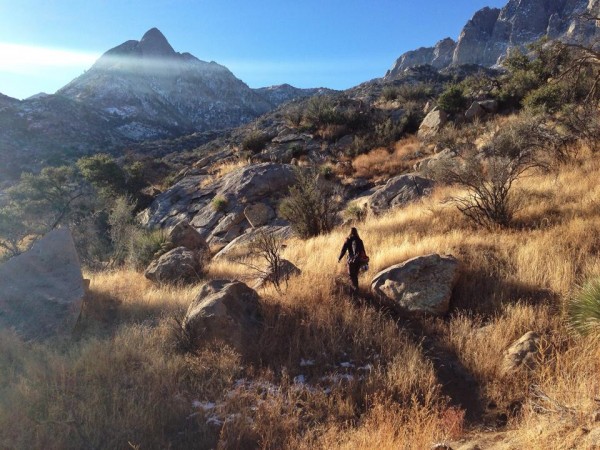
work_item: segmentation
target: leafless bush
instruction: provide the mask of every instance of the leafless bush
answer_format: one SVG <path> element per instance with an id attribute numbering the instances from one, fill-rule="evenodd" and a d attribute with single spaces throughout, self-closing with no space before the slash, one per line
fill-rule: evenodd
<path id="1" fill-rule="evenodd" d="M 519 205 L 518 198 L 513 190 L 515 181 L 528 171 L 534 168 L 548 169 L 554 157 L 561 158 L 565 157 L 563 137 L 534 118 L 525 117 L 518 119 L 497 131 L 486 148 L 479 152 L 471 149 L 463 154 L 463 158 L 447 164 L 435 166 L 434 177 L 443 182 L 454 184 L 466 189 L 466 194 L 451 199 L 463 214 L 478 225 L 488 227 L 509 227 Z"/>
<path id="2" fill-rule="evenodd" d="M 257 233 L 248 246 L 248 256 L 239 262 L 248 267 L 255 273 L 258 278 L 272 283 L 277 291 L 281 292 L 283 283 L 287 284 L 289 276 L 289 272 L 285 270 L 281 253 L 284 247 L 283 240 L 280 236 L 274 233 L 262 230 Z"/>
<path id="3" fill-rule="evenodd" d="M 586 104 L 582 106 L 574 105 L 565 110 L 559 119 L 561 123 L 569 133 L 582 141 L 594 152 L 600 150 L 600 119 L 597 108 L 592 105 Z"/>

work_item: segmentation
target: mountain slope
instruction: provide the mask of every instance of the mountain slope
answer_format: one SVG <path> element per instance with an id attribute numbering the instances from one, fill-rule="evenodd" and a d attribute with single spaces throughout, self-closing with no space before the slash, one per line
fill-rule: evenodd
<path id="1" fill-rule="evenodd" d="M 116 130 L 126 138 L 136 140 L 156 138 L 188 132 L 228 128 L 248 121 L 272 109 L 272 105 L 254 92 L 225 67 L 213 62 L 204 62 L 187 53 L 176 53 L 161 32 L 154 27 L 146 33 L 140 41 L 128 41 L 108 51 L 85 73 L 58 91 L 57 94 L 88 105 L 104 112 L 121 122 Z"/>
<path id="2" fill-rule="evenodd" d="M 158 29 L 154 28 L 144 34 L 140 41 L 129 40 L 108 51 L 87 71 L 52 95 L 40 95 L 21 101 L 0 94 L 0 178 L 16 178 L 23 171 L 36 171 L 48 164 L 71 160 L 80 156 L 99 151 L 119 153 L 126 147 L 142 142 L 176 138 L 194 133 L 214 132 L 231 128 L 247 123 L 289 100 L 311 96 L 320 91 L 315 89 L 298 89 L 288 85 L 252 90 L 225 67 L 214 62 L 202 61 L 190 54 L 176 52 Z"/>
<path id="3" fill-rule="evenodd" d="M 600 29 L 594 20 L 589 18 L 600 16 L 600 0 L 510 0 L 502 9 L 486 7 L 476 12 L 464 27 L 457 41 L 447 38 L 439 42 L 433 47 L 424 47 L 401 55 L 385 75 L 385 79 L 396 79 L 403 70 L 416 65 L 429 64 L 439 69 L 452 65 L 477 64 L 490 67 L 496 65 L 504 59 L 511 48 L 521 48 L 546 36 L 552 39 L 588 44 L 600 36 Z"/>

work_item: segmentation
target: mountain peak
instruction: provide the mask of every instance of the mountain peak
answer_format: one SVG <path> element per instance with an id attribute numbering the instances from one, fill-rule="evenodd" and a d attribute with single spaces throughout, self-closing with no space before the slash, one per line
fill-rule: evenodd
<path id="1" fill-rule="evenodd" d="M 176 53 L 160 30 L 156 28 L 152 28 L 147 31 L 139 42 L 139 48 L 144 56 L 151 56 L 158 57 L 171 56 Z"/>

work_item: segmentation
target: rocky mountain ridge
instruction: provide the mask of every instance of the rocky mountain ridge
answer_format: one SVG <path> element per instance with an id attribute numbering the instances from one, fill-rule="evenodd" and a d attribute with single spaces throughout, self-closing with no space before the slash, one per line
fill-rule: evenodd
<path id="1" fill-rule="evenodd" d="M 424 47 L 402 54 L 386 74 L 384 79 L 395 79 L 403 70 L 417 65 L 428 64 L 438 69 L 465 64 L 476 64 L 489 67 L 499 64 L 507 55 L 511 48 L 521 48 L 546 36 L 552 39 L 558 39 L 568 42 L 589 44 L 600 36 L 600 29 L 593 17 L 600 17 L 600 2 L 596 0 L 510 0 L 502 9 L 486 7 L 476 12 L 466 24 L 456 41 L 450 38 L 445 38 L 432 47 Z"/>
<path id="2" fill-rule="evenodd" d="M 144 34 L 140 41 L 130 40 L 108 51 L 87 71 L 52 95 L 37 95 L 22 101 L 0 94 L 0 162 L 0 178 L 16 178 L 23 170 L 34 171 L 46 165 L 101 151 L 119 153 L 125 148 L 141 142 L 176 138 L 191 134 L 230 129 L 248 122 L 292 99 L 308 97 L 322 91 L 318 89 L 300 89 L 287 85 L 252 90 L 225 67 L 214 62 L 202 61 L 190 54 L 176 52 L 158 29 L 154 28 Z"/>

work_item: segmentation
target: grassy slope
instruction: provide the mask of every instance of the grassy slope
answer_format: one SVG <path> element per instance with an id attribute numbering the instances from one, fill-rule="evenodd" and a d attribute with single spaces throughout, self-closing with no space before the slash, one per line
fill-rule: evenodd
<path id="1" fill-rule="evenodd" d="M 271 290 L 262 291 L 266 327 L 258 343 L 242 355 L 218 343 L 184 356 L 174 350 L 173 317 L 180 317 L 197 289 L 155 289 L 137 272 L 91 274 L 94 306 L 84 324 L 79 341 L 29 345 L 7 332 L 0 333 L 0 448 L 208 448 L 218 445 L 223 448 L 427 448 L 435 441 L 455 439 L 478 430 L 478 423 L 464 424 L 462 413 L 445 400 L 434 365 L 410 325 L 370 306 L 354 303 L 337 290 L 335 277 L 344 277 L 344 265 L 335 263 L 346 229 L 304 242 L 292 241 L 283 255 L 304 270 L 281 295 Z M 518 186 L 524 195 L 516 229 L 491 231 L 475 229 L 444 199 L 457 192 L 442 187 L 430 199 L 358 225 L 372 262 L 370 270 L 360 278 L 365 296 L 369 280 L 377 271 L 411 257 L 432 252 L 451 253 L 463 261 L 463 274 L 455 293 L 450 317 L 421 322 L 422 331 L 455 358 L 476 380 L 484 407 L 493 401 L 500 411 L 519 410 L 509 417 L 510 440 L 515 448 L 567 448 L 584 445 L 583 427 L 589 429 L 600 392 L 600 347 L 595 339 L 575 337 L 564 324 L 563 309 L 574 287 L 590 276 L 600 275 L 600 184 L 600 161 L 583 152 L 556 174 L 540 174 L 523 179 Z M 547 349 L 541 369 L 531 374 L 502 375 L 502 354 L 511 342 L 529 330 L 542 332 Z M 213 264 L 208 276 L 239 278 L 244 268 L 222 262 Z M 205 410 L 193 401 L 217 403 Z M 308 383 L 293 382 L 301 374 Z"/>

